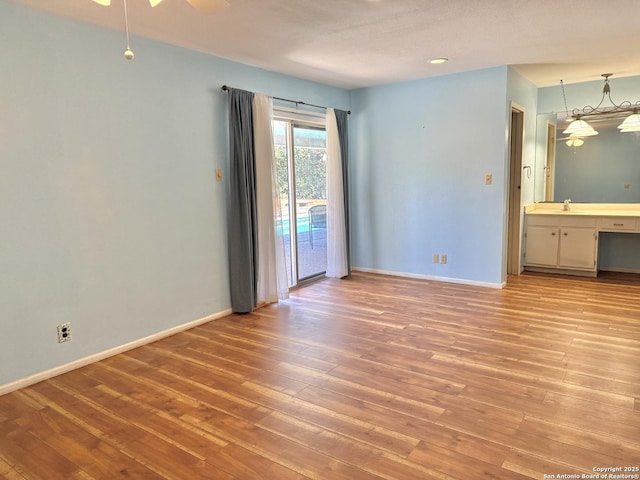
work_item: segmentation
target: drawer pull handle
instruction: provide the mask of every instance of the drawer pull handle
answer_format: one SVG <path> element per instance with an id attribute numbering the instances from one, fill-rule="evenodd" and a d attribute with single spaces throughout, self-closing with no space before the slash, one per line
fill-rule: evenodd
<path id="1" fill-rule="evenodd" d="M 552 236 L 555 236 L 556 234 L 556 232 L 552 232 Z"/>
<path id="2" fill-rule="evenodd" d="M 568 233 L 566 232 L 564 232 L 564 236 L 568 236 Z"/>
<path id="3" fill-rule="evenodd" d="M 624 223 L 614 223 L 613 225 L 617 227 L 623 227 L 624 225 Z"/>

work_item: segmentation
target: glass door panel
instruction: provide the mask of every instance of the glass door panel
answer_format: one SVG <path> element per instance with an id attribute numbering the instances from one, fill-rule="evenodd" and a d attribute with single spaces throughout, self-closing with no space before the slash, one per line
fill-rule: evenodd
<path id="1" fill-rule="evenodd" d="M 295 273 L 296 269 L 295 264 L 295 256 L 291 254 L 295 251 L 295 232 L 292 232 L 290 218 L 295 218 L 295 212 L 294 203 L 290 202 L 290 193 L 292 190 L 292 185 L 290 171 L 290 166 L 293 160 L 289 147 L 291 132 L 289 122 L 275 120 L 273 123 L 274 129 L 274 147 L 276 163 L 278 189 L 280 202 L 281 214 L 281 224 L 276 227 L 276 235 L 284 235 L 285 252 L 285 256 L 287 267 L 287 277 L 289 287 L 296 285 L 297 281 Z"/>
<path id="2" fill-rule="evenodd" d="M 326 255 L 327 249 L 326 203 L 326 130 L 307 126 L 293 125 L 294 149 L 295 184 L 297 219 L 297 235 L 298 279 L 302 280 L 325 272 L 327 263 Z"/>
<path id="3" fill-rule="evenodd" d="M 276 120 L 274 124 L 274 142 L 277 167 L 278 185 L 283 215 L 282 228 L 287 248 L 287 261 L 291 267 L 288 272 L 290 286 L 294 286 L 301 280 L 323 274 L 326 270 L 326 243 L 327 239 L 326 216 L 326 134 L 323 128 L 293 124 L 293 122 Z"/>

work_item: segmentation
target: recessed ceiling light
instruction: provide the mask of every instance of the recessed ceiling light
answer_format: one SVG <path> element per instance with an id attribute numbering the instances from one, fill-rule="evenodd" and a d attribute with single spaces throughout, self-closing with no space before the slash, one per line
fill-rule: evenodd
<path id="1" fill-rule="evenodd" d="M 429 63 L 434 64 L 442 64 L 447 62 L 448 60 L 448 58 L 440 57 L 438 58 L 436 58 L 429 60 Z"/>

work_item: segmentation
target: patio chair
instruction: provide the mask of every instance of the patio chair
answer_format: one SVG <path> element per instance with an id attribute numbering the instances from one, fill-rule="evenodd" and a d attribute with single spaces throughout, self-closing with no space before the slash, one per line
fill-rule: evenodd
<path id="1" fill-rule="evenodd" d="M 309 220 L 309 239 L 311 248 L 313 249 L 314 243 L 314 229 L 320 229 L 325 230 L 324 238 L 326 238 L 327 221 L 326 218 L 326 205 L 316 205 L 309 208 L 308 212 Z"/>

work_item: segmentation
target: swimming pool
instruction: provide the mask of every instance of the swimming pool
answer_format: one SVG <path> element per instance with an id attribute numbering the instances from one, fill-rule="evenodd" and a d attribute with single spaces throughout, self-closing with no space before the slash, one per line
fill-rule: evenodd
<path id="1" fill-rule="evenodd" d="M 308 215 L 303 215 L 297 217 L 296 227 L 298 234 L 303 233 L 308 233 L 309 229 L 309 219 Z M 276 224 L 276 235 L 288 234 L 290 231 L 290 226 L 289 217 L 285 217 L 287 218 L 283 218 L 281 224 L 279 223 Z"/>

